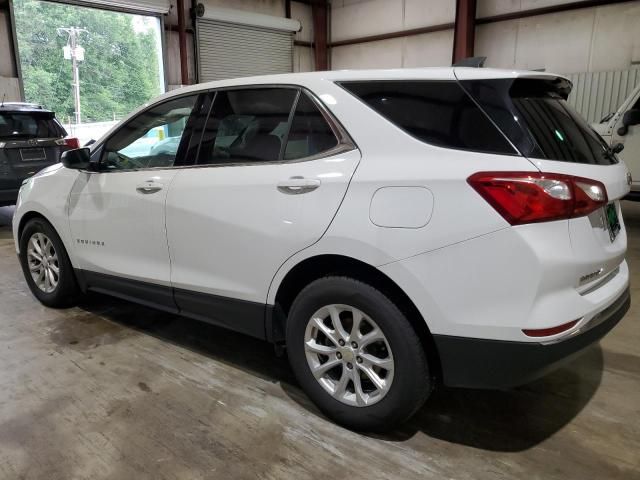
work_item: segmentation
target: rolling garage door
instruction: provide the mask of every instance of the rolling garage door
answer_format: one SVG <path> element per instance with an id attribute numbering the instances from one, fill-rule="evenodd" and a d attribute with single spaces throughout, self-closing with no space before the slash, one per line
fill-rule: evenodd
<path id="1" fill-rule="evenodd" d="M 299 22 L 288 19 L 222 9 L 207 11 L 204 16 L 197 19 L 196 27 L 198 64 L 198 81 L 202 82 L 255 75 L 284 73 L 293 72 L 293 33 L 300 28 Z"/>

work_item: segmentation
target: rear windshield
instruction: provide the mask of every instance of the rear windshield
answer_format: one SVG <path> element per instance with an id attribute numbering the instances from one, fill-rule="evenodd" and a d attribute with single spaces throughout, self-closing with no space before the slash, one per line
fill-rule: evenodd
<path id="1" fill-rule="evenodd" d="M 534 79 L 462 80 L 461 84 L 487 113 L 523 155 L 530 158 L 554 160 L 586 164 L 608 165 L 618 162 L 602 139 L 572 107 L 564 100 L 571 86 L 566 80 L 560 79 L 549 81 Z"/>
<path id="2" fill-rule="evenodd" d="M 0 138 L 5 139 L 44 138 L 53 138 L 62 137 L 66 134 L 64 130 L 55 119 L 53 113 L 37 112 L 0 112 Z"/>
<path id="3" fill-rule="evenodd" d="M 518 154 L 502 134 L 456 81 L 421 81 L 373 81 L 341 82 L 341 86 L 361 100 L 378 113 L 397 126 L 421 141 L 437 146 L 482 152 L 514 155 Z"/>

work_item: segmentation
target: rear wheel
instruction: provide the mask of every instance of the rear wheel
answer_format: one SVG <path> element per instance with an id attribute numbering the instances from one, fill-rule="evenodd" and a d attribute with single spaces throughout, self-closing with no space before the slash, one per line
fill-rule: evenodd
<path id="1" fill-rule="evenodd" d="M 357 430 L 372 431 L 388 430 L 407 419 L 423 404 L 432 389 L 425 352 L 417 334 L 401 311 L 380 291 L 362 282 L 346 277 L 326 277 L 310 283 L 296 298 L 291 308 L 287 325 L 287 349 L 292 368 L 303 389 L 323 412 L 338 423 Z"/>
<path id="2" fill-rule="evenodd" d="M 20 261 L 27 284 L 34 295 L 43 304 L 50 307 L 60 308 L 74 305 L 79 294 L 79 290 L 70 261 L 60 238 L 51 225 L 43 219 L 35 218 L 28 221 L 20 238 Z"/>

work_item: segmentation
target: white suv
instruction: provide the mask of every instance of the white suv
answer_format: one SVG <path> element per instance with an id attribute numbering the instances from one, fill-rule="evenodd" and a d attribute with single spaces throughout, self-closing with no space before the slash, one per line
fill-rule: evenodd
<path id="1" fill-rule="evenodd" d="M 205 321 L 286 346 L 291 365 L 303 389 L 327 416 L 354 429 L 383 430 L 408 418 L 421 406 L 437 381 L 452 386 L 503 388 L 527 382 L 605 335 L 629 309 L 626 235 L 618 201 L 629 192 L 627 169 L 565 101 L 571 82 L 553 74 L 465 68 L 324 72 L 238 79 L 194 86 L 166 94 L 131 115 L 90 148 L 68 151 L 60 164 L 44 170 L 23 184 L 14 220 L 15 241 L 27 282 L 35 296 L 46 306 L 70 306 L 81 291 L 94 290 Z"/>

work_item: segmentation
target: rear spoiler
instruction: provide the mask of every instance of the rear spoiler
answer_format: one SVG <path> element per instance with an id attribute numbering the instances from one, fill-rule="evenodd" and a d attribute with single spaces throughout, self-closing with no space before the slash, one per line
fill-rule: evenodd
<path id="1" fill-rule="evenodd" d="M 487 58 L 488 57 L 482 56 L 476 56 L 474 57 L 468 57 L 464 59 L 460 60 L 452 65 L 454 67 L 463 67 L 482 68 Z"/>

